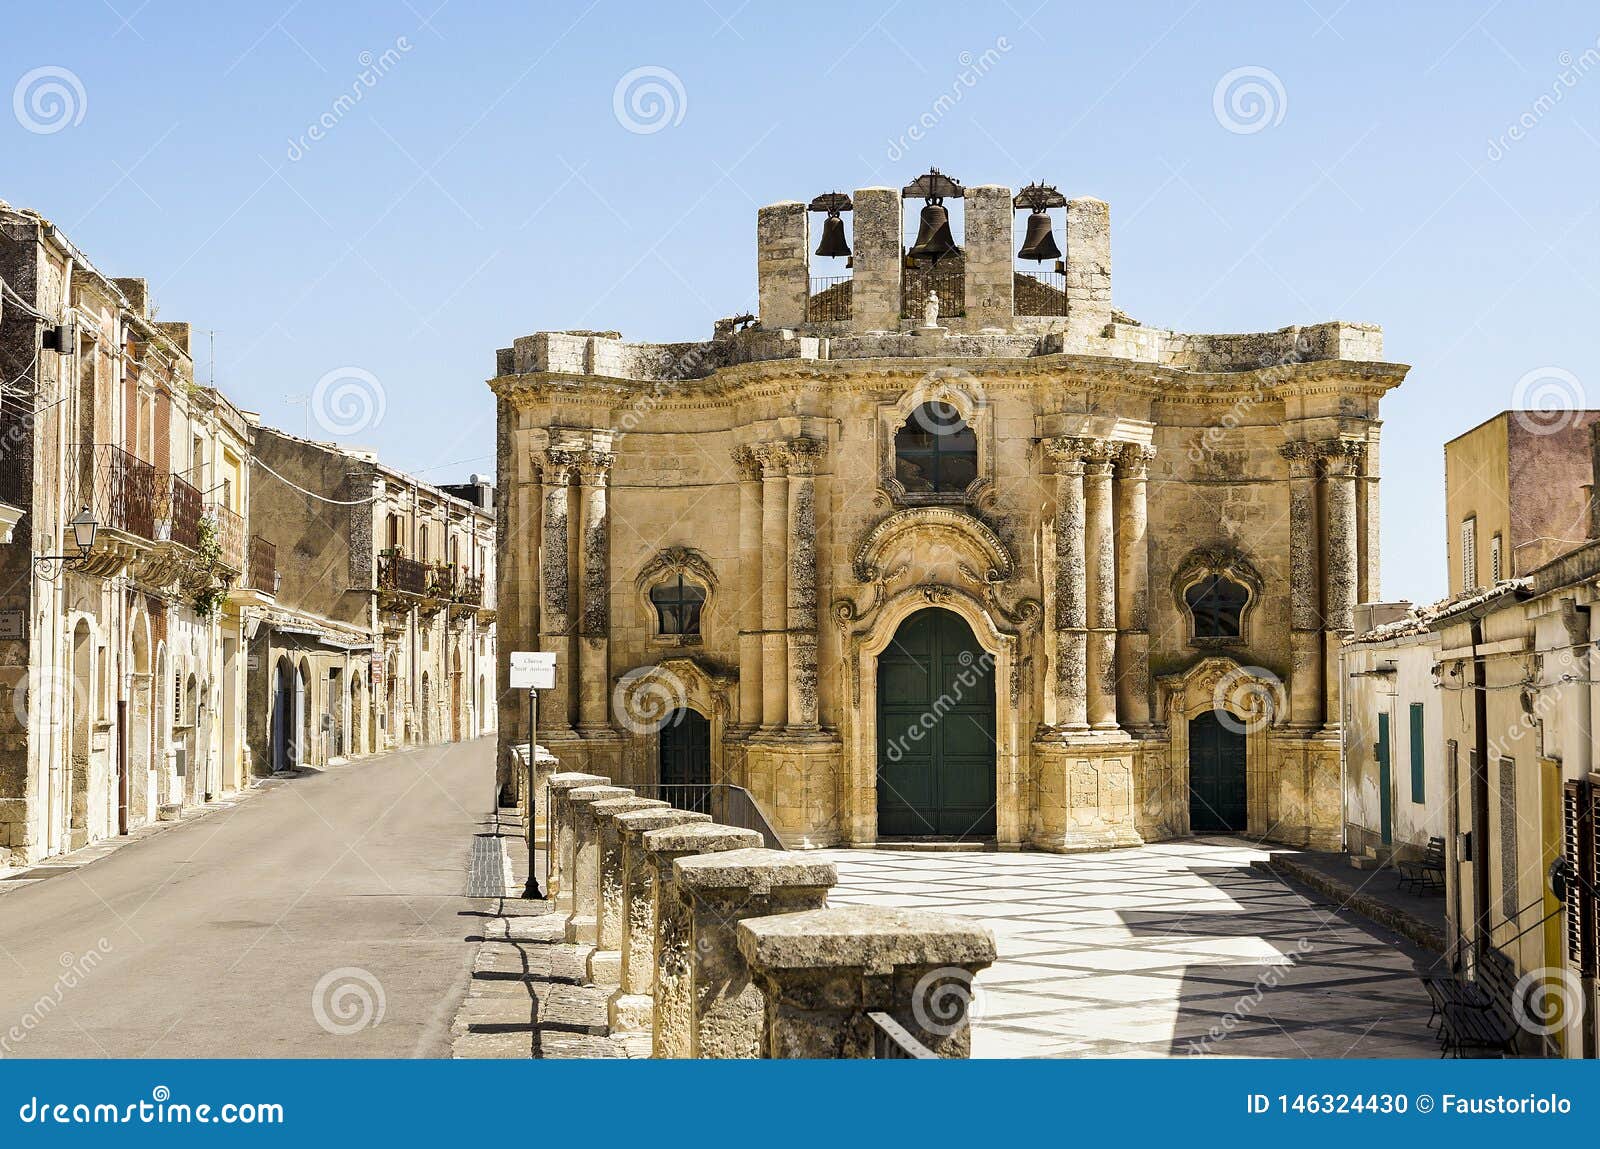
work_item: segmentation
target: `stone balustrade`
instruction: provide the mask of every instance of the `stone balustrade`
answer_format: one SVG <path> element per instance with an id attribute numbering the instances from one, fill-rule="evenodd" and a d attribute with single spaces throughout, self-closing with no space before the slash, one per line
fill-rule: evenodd
<path id="1" fill-rule="evenodd" d="M 629 788 L 606 785 L 592 785 L 567 790 L 566 799 L 573 841 L 572 902 L 566 925 L 566 940 L 570 943 L 593 946 L 596 940 L 599 884 L 599 832 L 591 807 L 600 800 L 634 798 L 635 792 Z"/>
<path id="2" fill-rule="evenodd" d="M 737 944 L 736 925 L 743 919 L 823 908 L 830 888 L 838 881 L 835 867 L 805 854 L 764 849 L 740 849 L 678 858 L 673 864 L 679 898 L 688 915 L 688 952 L 691 957 L 690 987 L 691 1011 L 689 1055 L 698 1058 L 759 1058 L 766 1003 Z"/>
<path id="3" fill-rule="evenodd" d="M 739 948 L 765 998 L 762 1056 L 774 1058 L 862 1058 L 874 1056 L 875 1026 L 868 1014 L 876 1010 L 887 1013 L 932 1053 L 947 1058 L 968 1057 L 970 1050 L 969 1008 L 973 976 L 995 960 L 993 935 L 973 921 L 925 912 L 866 906 L 829 908 L 742 920 L 737 927 Z"/>
<path id="4" fill-rule="evenodd" d="M 692 1017 L 690 986 L 692 968 L 689 916 L 677 892 L 675 862 L 684 857 L 760 847 L 764 841 L 760 833 L 711 823 L 681 825 L 646 832 L 643 837 L 647 864 L 653 868 L 655 920 L 654 940 L 653 1027 L 652 1057 L 690 1057 Z"/>
<path id="5" fill-rule="evenodd" d="M 621 923 L 621 984 L 608 1003 L 608 1021 L 613 1033 L 648 1032 L 653 1021 L 652 997 L 655 968 L 655 868 L 647 856 L 644 835 L 655 830 L 692 823 L 709 824 L 708 814 L 671 809 L 659 810 L 637 810 L 616 815 L 613 821 L 618 836 L 622 894 Z M 603 873 L 602 882 L 610 880 Z"/>
<path id="6" fill-rule="evenodd" d="M 546 895 L 558 912 L 570 912 L 572 904 L 571 875 L 573 863 L 573 839 L 569 805 L 567 797 L 571 790 L 582 787 L 609 784 L 610 778 L 579 772 L 556 772 L 549 777 L 549 784 L 551 809 L 548 815 L 552 830 L 552 848 L 547 862 L 548 872 Z"/>
<path id="7" fill-rule="evenodd" d="M 621 855 L 621 835 L 615 819 L 625 813 L 648 811 L 676 814 L 665 801 L 634 796 L 595 801 L 589 808 L 598 839 L 597 873 L 596 948 L 588 957 L 588 976 L 591 983 L 615 986 L 620 984 L 624 909 L 623 894 L 624 870 Z"/>

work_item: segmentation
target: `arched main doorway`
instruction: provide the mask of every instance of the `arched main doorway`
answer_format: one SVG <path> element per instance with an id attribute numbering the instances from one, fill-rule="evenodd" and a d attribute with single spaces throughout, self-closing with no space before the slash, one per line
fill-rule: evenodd
<path id="1" fill-rule="evenodd" d="M 879 837 L 992 838 L 996 832 L 996 766 L 995 695 L 992 659 L 978 643 L 966 621 L 951 611 L 931 607 L 907 617 L 877 661 L 877 800 Z"/>
<path id="2" fill-rule="evenodd" d="M 709 720 L 694 709 L 680 708 L 669 715 L 659 732 L 659 780 L 663 789 L 661 797 L 678 809 L 709 811 L 709 785 L 711 781 L 711 736 Z"/>
<path id="3" fill-rule="evenodd" d="M 1198 834 L 1244 832 L 1247 828 L 1246 737 L 1235 719 L 1224 720 L 1215 710 L 1206 710 L 1189 720 L 1189 807 L 1191 832 Z"/>
<path id="4" fill-rule="evenodd" d="M 303 750 L 299 738 L 305 710 L 305 681 L 298 668 L 293 665 L 287 657 L 282 657 L 276 666 L 272 715 L 272 765 L 274 771 L 290 770 L 299 765 L 303 757 Z"/>

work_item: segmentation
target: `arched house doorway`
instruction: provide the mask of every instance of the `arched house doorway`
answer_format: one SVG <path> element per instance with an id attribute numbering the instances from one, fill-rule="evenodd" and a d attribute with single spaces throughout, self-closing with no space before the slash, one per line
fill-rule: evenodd
<path id="1" fill-rule="evenodd" d="M 1168 828 L 1172 833 L 1266 835 L 1280 819 L 1271 786 L 1271 741 L 1273 727 L 1287 714 L 1287 695 L 1280 677 L 1266 668 L 1244 665 L 1225 655 L 1210 655 L 1182 672 L 1157 679 L 1160 713 L 1168 732 L 1172 774 L 1166 807 Z"/>

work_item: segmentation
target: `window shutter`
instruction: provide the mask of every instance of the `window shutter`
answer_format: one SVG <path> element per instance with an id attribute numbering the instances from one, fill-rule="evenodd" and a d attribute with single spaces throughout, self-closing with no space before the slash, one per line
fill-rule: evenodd
<path id="1" fill-rule="evenodd" d="M 1414 703 L 1409 706 L 1410 736 L 1411 795 L 1413 803 L 1425 803 L 1425 773 L 1424 704 Z"/>
<path id="2" fill-rule="evenodd" d="M 1476 588 L 1478 584 L 1476 561 L 1476 528 L 1475 518 L 1468 518 L 1461 523 L 1461 566 L 1464 591 Z"/>
<path id="3" fill-rule="evenodd" d="M 1503 580 L 1502 536 L 1496 533 L 1491 539 L 1490 559 L 1491 563 L 1491 584 L 1497 584 Z"/>

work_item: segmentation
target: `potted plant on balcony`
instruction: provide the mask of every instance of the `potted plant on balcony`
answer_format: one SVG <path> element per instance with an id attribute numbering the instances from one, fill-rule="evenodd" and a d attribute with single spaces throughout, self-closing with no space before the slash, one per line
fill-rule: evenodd
<path id="1" fill-rule="evenodd" d="M 199 519 L 197 534 L 196 559 L 189 565 L 184 582 L 185 589 L 191 594 L 191 604 L 197 616 L 202 619 L 210 619 L 216 615 L 227 596 L 227 578 L 222 569 L 222 551 L 216 519 L 210 515 Z"/>

